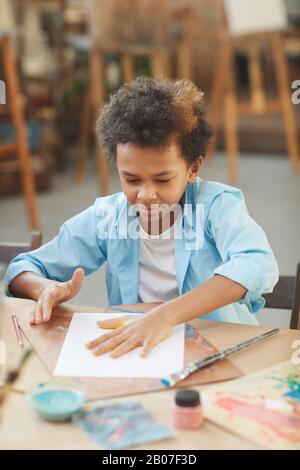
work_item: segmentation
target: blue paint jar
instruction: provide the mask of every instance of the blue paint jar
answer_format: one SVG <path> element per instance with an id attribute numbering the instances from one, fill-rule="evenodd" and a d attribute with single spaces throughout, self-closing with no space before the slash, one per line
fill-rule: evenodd
<path id="1" fill-rule="evenodd" d="M 32 389 L 28 394 L 28 398 L 32 408 L 42 419 L 49 421 L 65 421 L 71 418 L 73 414 L 77 412 L 83 405 L 85 400 L 84 395 L 84 387 L 78 384 L 74 384 L 70 385 L 63 382 L 49 382 L 39 384 Z"/>

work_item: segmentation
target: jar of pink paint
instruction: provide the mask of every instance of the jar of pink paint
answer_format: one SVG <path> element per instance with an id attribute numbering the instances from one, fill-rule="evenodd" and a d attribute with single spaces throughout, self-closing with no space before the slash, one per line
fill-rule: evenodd
<path id="1" fill-rule="evenodd" d="M 198 428 L 202 426 L 204 421 L 203 416 L 199 391 L 188 389 L 177 391 L 175 395 L 175 401 L 172 408 L 173 422 L 174 426 L 179 429 L 194 429 Z"/>

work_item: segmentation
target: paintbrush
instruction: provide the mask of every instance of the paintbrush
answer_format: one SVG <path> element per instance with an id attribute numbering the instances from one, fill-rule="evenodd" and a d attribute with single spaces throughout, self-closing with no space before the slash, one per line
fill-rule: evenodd
<path id="1" fill-rule="evenodd" d="M 33 349 L 29 348 L 23 351 L 17 366 L 7 372 L 6 377 L 4 383 L 2 387 L 0 387 L 0 407 L 3 405 L 11 390 L 13 385 L 19 376 L 20 373 L 23 366 L 31 354 Z"/>
<path id="2" fill-rule="evenodd" d="M 265 333 L 252 338 L 246 341 L 229 348 L 198 361 L 191 362 L 186 366 L 182 369 L 176 373 L 172 374 L 168 377 L 161 379 L 162 384 L 169 388 L 177 384 L 181 381 L 188 377 L 195 372 L 200 370 L 207 366 L 212 364 L 218 361 L 222 360 L 230 355 L 239 351 L 247 348 L 265 339 L 278 333 L 280 329 L 273 329 Z"/>

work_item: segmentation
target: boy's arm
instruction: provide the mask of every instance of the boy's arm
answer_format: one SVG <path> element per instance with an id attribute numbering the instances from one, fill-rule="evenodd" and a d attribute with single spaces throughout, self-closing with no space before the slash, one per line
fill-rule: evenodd
<path id="1" fill-rule="evenodd" d="M 255 313 L 263 304 L 262 293 L 271 292 L 278 279 L 278 266 L 265 234 L 261 228 L 249 215 L 242 194 L 239 190 L 224 192 L 217 196 L 210 207 L 207 219 L 208 234 L 210 241 L 216 245 L 223 262 L 220 266 L 215 269 L 212 278 L 183 295 L 152 311 L 156 318 L 164 315 L 168 318 L 167 322 L 173 326 L 205 315 L 213 311 L 235 302 L 246 304 L 250 312 Z"/>
<path id="2" fill-rule="evenodd" d="M 246 294 L 247 290 L 241 285 L 221 275 L 215 275 L 213 278 L 200 285 L 183 295 L 160 306 L 157 310 L 157 315 L 164 315 L 168 316 L 169 321 L 172 326 L 198 318 L 224 306 L 241 300 Z"/>
<path id="3" fill-rule="evenodd" d="M 238 189 L 232 192 L 223 192 L 216 197 L 211 206 L 207 218 L 208 234 L 220 253 L 223 263 L 215 269 L 213 277 L 209 280 L 165 305 L 165 311 L 173 311 L 170 315 L 176 324 L 194 319 L 235 302 L 245 303 L 250 312 L 256 312 L 262 305 L 261 293 L 270 292 L 278 280 L 278 269 L 276 261 L 264 232 L 258 224 L 249 215 L 242 194 Z"/>
<path id="4" fill-rule="evenodd" d="M 55 284 L 55 281 L 52 281 L 32 272 L 28 271 L 20 274 L 16 276 L 10 284 L 10 291 L 12 295 L 18 297 L 31 299 L 36 300 L 40 297 L 41 293 L 45 288 Z"/>
<path id="5" fill-rule="evenodd" d="M 212 278 L 175 299 L 155 308 L 139 320 L 133 320 L 123 327 L 91 342 L 88 346 L 96 354 L 112 351 L 112 356 L 117 357 L 137 347 L 142 345 L 141 356 L 146 356 L 156 345 L 170 334 L 175 325 L 203 316 L 226 305 L 237 302 L 247 305 L 250 312 L 255 313 L 264 305 L 264 299 L 260 296 L 266 292 L 271 292 L 278 279 L 278 269 L 276 261 L 263 230 L 249 215 L 240 191 L 233 188 L 218 195 L 212 203 L 206 221 L 207 238 L 211 244 L 216 246 L 223 262 L 212 272 Z"/>
<path id="6" fill-rule="evenodd" d="M 77 268 L 83 268 L 87 275 L 99 268 L 106 258 L 106 254 L 104 248 L 99 245 L 99 241 L 97 235 L 97 221 L 94 206 L 92 206 L 81 213 L 70 219 L 62 225 L 58 235 L 49 242 L 36 250 L 21 254 L 12 260 L 8 268 L 6 276 L 6 282 L 10 289 L 10 293 L 20 296 L 25 294 L 26 297 L 35 298 L 43 287 L 50 285 L 51 281 L 66 282 L 70 280 Z M 28 287 L 28 276 L 33 283 L 32 289 Z"/>
<path id="7" fill-rule="evenodd" d="M 216 275 L 211 279 L 187 293 L 171 301 L 162 304 L 153 309 L 145 315 L 137 319 L 131 318 L 122 325 L 108 333 L 97 338 L 86 344 L 87 349 L 92 350 L 93 354 L 98 355 L 110 352 L 112 357 L 116 358 L 139 346 L 142 346 L 141 356 L 146 357 L 157 344 L 168 337 L 171 333 L 174 326 L 183 322 L 189 321 L 210 312 L 223 306 L 237 301 L 245 295 L 246 289 L 241 285 L 222 276 Z M 107 321 L 102 321 L 97 324 L 102 328 L 106 328 Z M 120 321 L 120 318 L 115 318 L 116 322 Z"/>
<path id="8" fill-rule="evenodd" d="M 36 250 L 19 255 L 9 265 L 6 277 L 6 282 L 9 288 L 8 293 L 19 297 L 30 298 L 37 301 L 30 322 L 38 324 L 50 319 L 52 308 L 62 302 L 69 300 L 79 292 L 85 274 L 89 274 L 99 268 L 106 258 L 105 246 L 100 246 L 97 234 L 97 220 L 94 205 L 63 224 L 57 236 L 48 243 Z"/>
<path id="9" fill-rule="evenodd" d="M 262 297 L 263 293 L 271 292 L 278 280 L 279 272 L 277 263 L 264 231 L 252 218 L 249 214 L 241 192 L 233 187 L 230 191 L 226 191 L 218 195 L 211 204 L 207 219 L 207 229 L 208 235 L 217 248 L 223 262 L 214 270 L 213 275 L 222 276 L 243 286 L 247 290 L 246 295 L 238 299 L 239 303 L 245 304 L 250 312 L 255 313 L 262 308 L 265 302 Z"/>

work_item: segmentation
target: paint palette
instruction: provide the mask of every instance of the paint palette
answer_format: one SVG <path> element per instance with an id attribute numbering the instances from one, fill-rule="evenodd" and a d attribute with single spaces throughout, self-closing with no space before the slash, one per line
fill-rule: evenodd
<path id="1" fill-rule="evenodd" d="M 262 446 L 273 449 L 300 449 L 300 365 L 293 365 L 291 361 L 287 361 L 278 365 L 233 381 L 227 384 L 223 384 L 212 388 L 203 394 L 202 398 L 205 417 L 210 420 L 257 443 Z"/>

